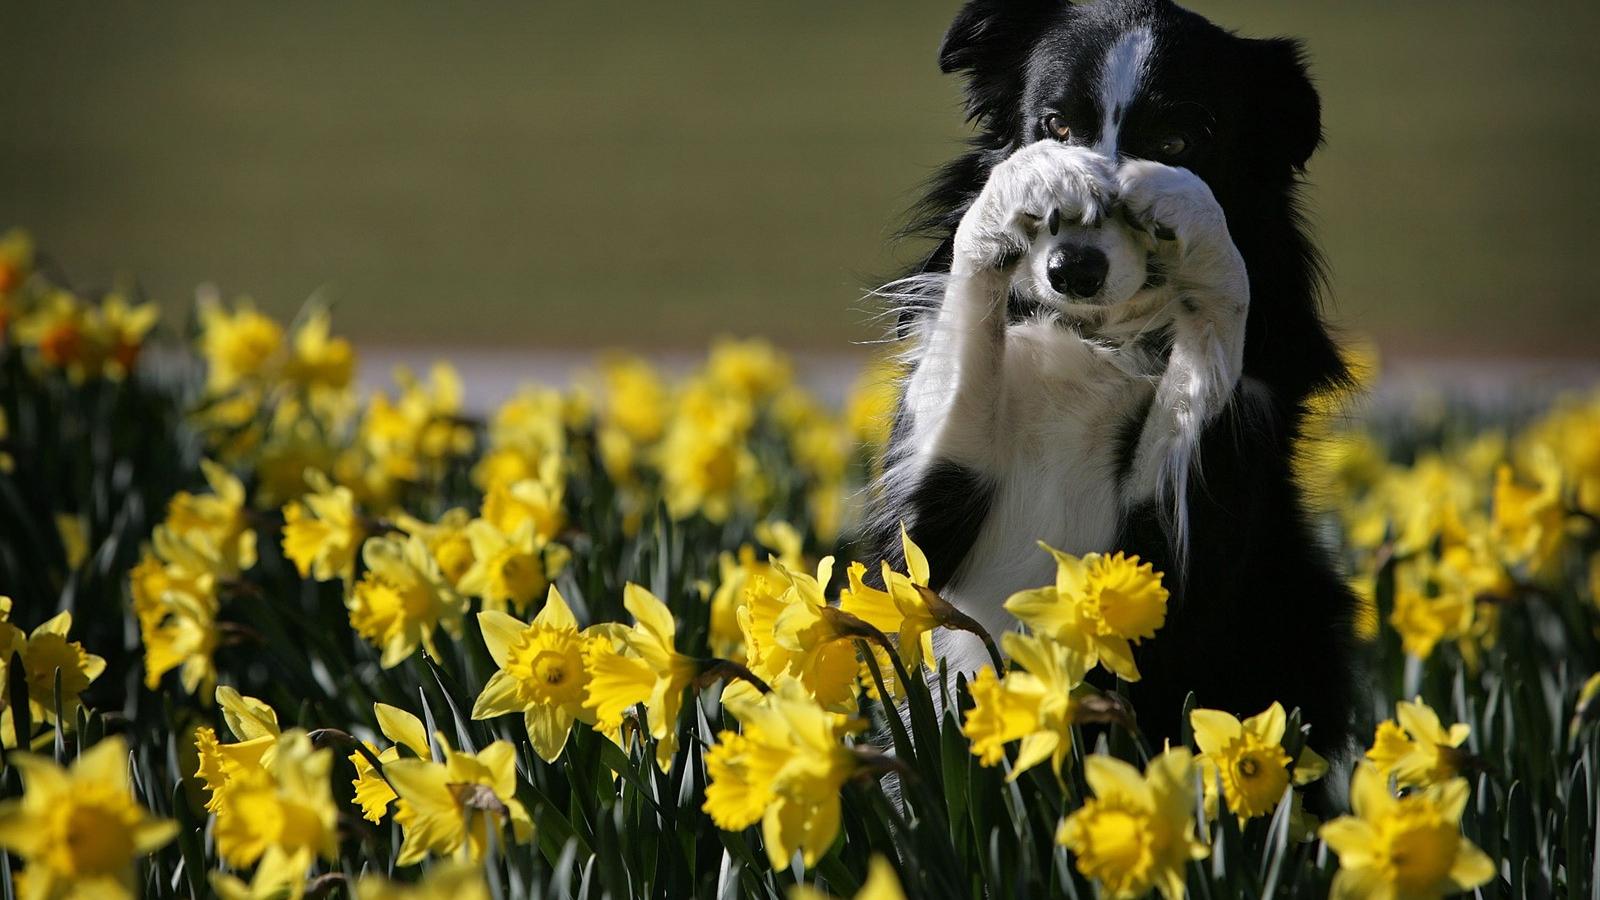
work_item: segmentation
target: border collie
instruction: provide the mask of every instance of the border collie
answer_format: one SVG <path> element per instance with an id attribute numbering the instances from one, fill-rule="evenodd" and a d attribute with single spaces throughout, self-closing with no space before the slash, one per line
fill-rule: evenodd
<path id="1" fill-rule="evenodd" d="M 1051 583 L 1055 564 L 1037 540 L 1076 554 L 1127 550 L 1164 570 L 1171 595 L 1166 626 L 1136 649 L 1142 680 L 1125 687 L 1146 732 L 1157 741 L 1179 735 L 1182 702 L 1191 690 L 1200 705 L 1251 716 L 1277 700 L 1312 724 L 1312 745 L 1336 754 L 1351 735 L 1355 601 L 1313 533 L 1290 467 L 1309 395 L 1345 385 L 1348 375 L 1319 315 L 1320 261 L 1296 210 L 1298 178 L 1321 139 L 1320 106 L 1296 41 L 1241 38 L 1166 0 L 971 0 L 956 17 L 938 52 L 941 70 L 965 75 L 968 116 L 978 130 L 970 149 L 936 175 L 909 228 L 939 241 L 919 270 L 885 290 L 902 303 L 901 333 L 913 348 L 868 528 L 879 554 L 898 564 L 901 521 L 931 561 L 933 587 L 995 634 L 1013 624 L 1001 605 L 1012 592 Z M 953 669 L 972 671 L 988 659 L 975 639 L 952 633 L 942 648 Z"/>

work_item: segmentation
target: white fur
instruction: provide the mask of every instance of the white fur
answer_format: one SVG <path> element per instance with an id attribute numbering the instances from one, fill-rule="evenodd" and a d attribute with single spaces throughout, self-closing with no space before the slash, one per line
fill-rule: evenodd
<path id="1" fill-rule="evenodd" d="M 1099 79 L 1099 97 L 1102 114 L 1102 128 L 1095 149 L 1106 157 L 1116 158 L 1120 125 L 1119 110 L 1125 111 L 1131 105 L 1143 82 L 1147 63 L 1153 49 L 1154 39 L 1148 28 L 1140 27 L 1123 34 L 1105 57 Z"/>

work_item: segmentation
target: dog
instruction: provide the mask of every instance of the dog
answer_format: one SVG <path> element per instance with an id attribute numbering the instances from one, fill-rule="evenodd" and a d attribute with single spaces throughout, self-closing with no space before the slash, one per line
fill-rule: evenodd
<path id="1" fill-rule="evenodd" d="M 1178 739 L 1185 698 L 1245 717 L 1280 701 L 1312 725 L 1311 745 L 1328 755 L 1344 750 L 1353 730 L 1356 601 L 1316 536 L 1291 469 L 1309 397 L 1348 386 L 1348 373 L 1319 311 L 1321 260 L 1303 224 L 1296 196 L 1306 164 L 1321 142 L 1320 103 L 1297 41 L 1240 37 L 1166 0 L 971 0 L 960 11 L 938 49 L 940 69 L 965 76 L 966 113 L 977 129 L 970 148 L 935 176 L 907 231 L 934 237 L 938 246 L 916 270 L 884 291 L 900 303 L 900 331 L 910 348 L 889 444 L 870 504 L 867 533 L 879 557 L 899 566 L 901 524 L 929 558 L 932 587 L 994 634 L 1015 626 L 1002 604 L 1013 592 L 1052 583 L 1055 563 L 1037 541 L 1076 554 L 1122 550 L 1155 564 L 1171 593 L 1165 627 L 1135 650 L 1141 681 L 1122 686 L 1149 738 Z M 976 637 L 952 632 L 939 640 L 952 671 L 974 671 L 989 659 Z"/>

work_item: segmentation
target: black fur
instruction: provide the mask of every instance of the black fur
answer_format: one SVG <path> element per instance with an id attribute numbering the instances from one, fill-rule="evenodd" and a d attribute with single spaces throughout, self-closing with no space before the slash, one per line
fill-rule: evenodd
<path id="1" fill-rule="evenodd" d="M 938 51 L 940 69 L 966 76 L 967 114 L 977 127 L 970 149 L 940 171 L 913 212 L 906 233 L 933 237 L 937 244 L 920 271 L 947 271 L 955 228 L 996 164 L 1036 138 L 1041 110 L 1055 111 L 1091 144 L 1102 120 L 1091 79 L 1106 50 L 1131 27 L 1147 26 L 1157 39 L 1144 91 L 1122 115 L 1122 155 L 1158 158 L 1143 144 L 1178 127 L 1194 138 L 1181 162 L 1210 185 L 1248 270 L 1252 295 L 1244 351 L 1244 381 L 1257 385 L 1249 402 L 1237 401 L 1207 429 L 1190 484 L 1190 551 L 1182 571 L 1154 507 L 1130 515 L 1117 548 L 1155 562 L 1167 574 L 1172 597 L 1166 628 L 1137 652 L 1143 679 L 1131 689 L 1143 725 L 1156 741 L 1178 735 L 1181 704 L 1191 690 L 1201 705 L 1249 716 L 1276 700 L 1301 709 L 1319 749 L 1336 752 L 1347 744 L 1352 728 L 1355 601 L 1314 537 L 1290 464 L 1310 394 L 1346 385 L 1347 373 L 1318 311 L 1323 269 L 1296 204 L 1300 175 L 1321 140 L 1320 106 L 1296 41 L 1240 38 L 1165 0 L 1107 0 L 1079 6 L 1056 0 L 972 0 L 961 10 Z M 974 474 L 941 472 L 900 498 L 888 498 L 927 553 L 936 577 L 949 578 L 970 547 L 988 504 Z M 889 557 L 898 558 L 898 536 L 885 527 L 875 538 Z M 937 516 L 942 504 L 964 496 L 976 499 Z M 936 493 L 940 503 L 917 502 Z"/>

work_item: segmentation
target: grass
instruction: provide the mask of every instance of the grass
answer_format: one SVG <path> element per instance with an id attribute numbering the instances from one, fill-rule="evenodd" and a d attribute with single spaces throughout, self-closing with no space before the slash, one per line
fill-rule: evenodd
<path id="1" fill-rule="evenodd" d="M 193 284 L 208 277 L 287 316 L 314 292 L 337 302 L 344 324 L 361 342 L 487 343 L 520 347 L 613 345 L 700 347 L 709 333 L 766 333 L 790 347 L 833 348 L 877 333 L 857 304 L 860 291 L 916 249 L 888 250 L 887 237 L 920 182 L 962 139 L 955 83 L 936 74 L 932 53 L 956 5 L 897 2 L 760 6 L 723 0 L 686 6 L 563 2 L 442 9 L 424 4 L 359 3 L 317 8 L 0 4 L 0 32 L 12 35 L 0 75 L 0 225 L 26 223 L 67 258 L 105 262 L 72 275 L 90 285 L 135 272 L 171 312 L 185 308 Z M 1586 38 L 1600 26 L 1600 10 L 1574 3 L 1547 15 L 1500 3 L 1227 3 L 1199 3 L 1200 12 L 1249 32 L 1304 35 L 1324 97 L 1328 144 L 1312 165 L 1309 198 L 1334 271 L 1335 318 L 1344 328 L 1414 352 L 1588 354 L 1587 337 L 1599 323 L 1583 259 L 1600 185 L 1588 165 L 1600 121 L 1581 113 L 1600 81 Z M 438 316 L 439 301 L 470 307 L 470 315 Z"/>

